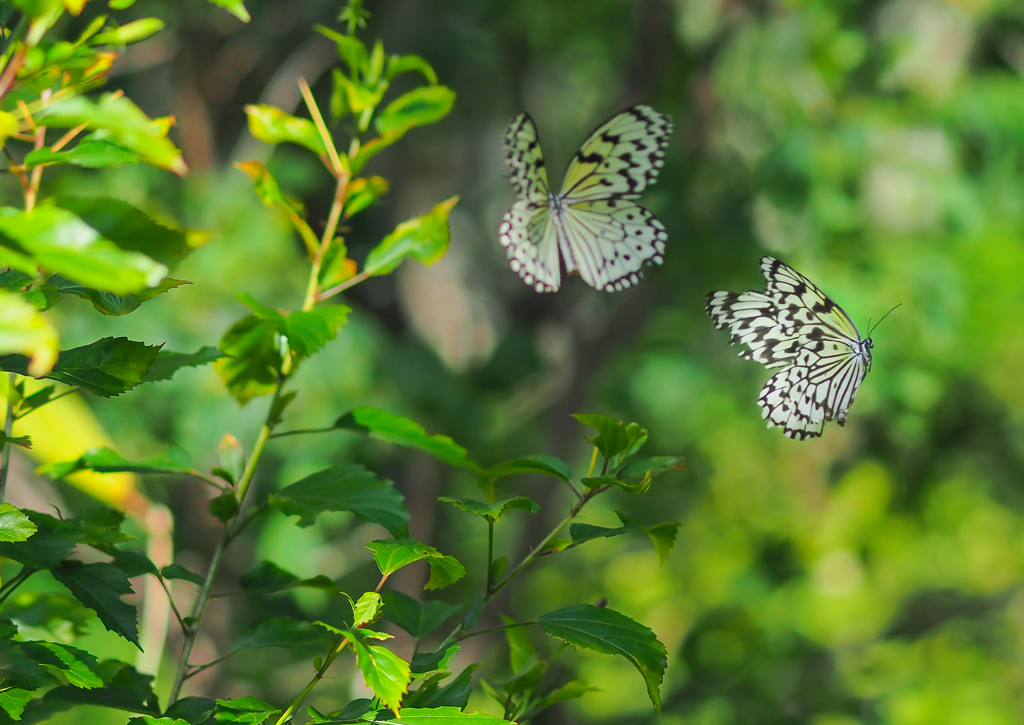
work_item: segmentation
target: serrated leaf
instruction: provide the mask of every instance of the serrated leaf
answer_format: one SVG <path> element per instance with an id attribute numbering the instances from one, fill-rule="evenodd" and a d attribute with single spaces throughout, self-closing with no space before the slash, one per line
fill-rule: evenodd
<path id="1" fill-rule="evenodd" d="M 451 659 L 461 650 L 460 646 L 448 640 L 432 652 L 418 653 L 414 655 L 411 665 L 411 672 L 419 674 L 423 674 L 447 669 Z"/>
<path id="2" fill-rule="evenodd" d="M 384 617 L 389 620 L 415 638 L 422 638 L 430 634 L 448 619 L 460 610 L 460 607 L 437 601 L 421 602 L 398 591 L 388 590 L 383 593 Z"/>
<path id="3" fill-rule="evenodd" d="M 279 712 L 278 708 L 255 697 L 248 696 L 230 700 L 217 700 L 217 705 L 214 716 L 217 723 L 234 723 L 238 725 L 259 725 L 267 720 L 270 716 Z"/>
<path id="4" fill-rule="evenodd" d="M 19 508 L 7 503 L 1 503 L 0 508 L 0 542 L 25 542 L 38 530 L 36 526 Z"/>
<path id="5" fill-rule="evenodd" d="M 262 561 L 240 578 L 240 584 L 243 590 L 250 592 L 268 593 L 300 587 L 316 588 L 336 592 L 338 587 L 330 578 L 320 575 L 304 580 L 268 561 Z"/>
<path id="6" fill-rule="evenodd" d="M 203 578 L 195 573 L 178 564 L 171 564 L 164 567 L 160 570 L 160 576 L 165 579 L 170 580 L 181 580 L 189 582 L 201 587 L 204 583 Z"/>
<path id="7" fill-rule="evenodd" d="M 341 416 L 334 424 L 334 428 L 358 432 L 389 443 L 418 449 L 452 465 L 466 467 L 476 470 L 477 466 L 468 456 L 466 450 L 446 435 L 428 435 L 421 425 L 408 418 L 369 407 L 359 407 Z"/>
<path id="8" fill-rule="evenodd" d="M 104 338 L 88 345 L 59 352 L 56 364 L 44 377 L 73 386 L 79 387 L 102 397 L 113 397 L 133 388 L 142 383 L 160 348 L 122 338 Z M 24 375 L 29 375 L 29 359 L 22 355 L 0 355 L 0 369 Z"/>
<path id="9" fill-rule="evenodd" d="M 192 696 L 181 698 L 169 706 L 165 714 L 167 717 L 178 718 L 184 720 L 191 725 L 203 725 L 216 709 L 216 701 L 209 698 Z"/>
<path id="10" fill-rule="evenodd" d="M 160 350 L 144 378 L 144 382 L 156 382 L 170 380 L 180 369 L 203 366 L 227 356 L 222 352 L 213 346 L 203 346 L 192 353 L 184 353 L 167 350 Z"/>
<path id="11" fill-rule="evenodd" d="M 0 542 L 0 556 L 15 560 L 37 569 L 48 569 L 58 566 L 79 543 L 85 543 L 103 549 L 129 539 L 117 530 L 123 518 L 123 514 L 109 509 L 100 509 L 73 519 L 63 520 L 34 511 L 25 511 L 26 515 L 37 528 L 36 533 L 26 541 L 16 542 Z"/>
<path id="12" fill-rule="evenodd" d="M 618 479 L 634 484 L 639 483 L 650 473 L 651 478 L 655 477 L 666 471 L 674 469 L 683 470 L 683 458 L 672 456 L 657 456 L 631 461 L 620 469 L 616 475 Z"/>
<path id="13" fill-rule="evenodd" d="M 51 655 L 46 658 L 41 658 L 37 660 L 41 666 L 52 674 L 60 683 L 83 689 L 91 689 L 103 686 L 103 681 L 96 671 L 98 663 L 94 656 L 82 650 L 58 643 L 44 642 L 29 643 Z"/>
<path id="14" fill-rule="evenodd" d="M 232 652 L 270 648 L 282 648 L 289 649 L 329 644 L 333 639 L 321 629 L 309 623 L 297 621 L 288 617 L 272 617 L 255 623 L 242 632 L 235 641 L 232 647 Z"/>
<path id="15" fill-rule="evenodd" d="M 540 508 L 536 502 L 526 496 L 520 496 L 492 503 L 487 503 L 471 499 L 458 499 L 440 496 L 439 501 L 449 503 L 459 510 L 497 522 L 507 510 L 519 510 L 534 514 L 538 512 Z"/>
<path id="16" fill-rule="evenodd" d="M 365 546 L 373 552 L 373 557 L 383 576 L 389 576 L 403 567 L 418 561 L 427 561 L 431 570 L 431 577 L 424 588 L 429 590 L 447 587 L 465 576 L 465 568 L 453 557 L 442 554 L 435 548 L 412 540 L 405 539 L 401 540 L 384 540 L 372 541 Z"/>
<path id="17" fill-rule="evenodd" d="M 509 627 L 504 631 L 509 648 L 509 655 L 510 669 L 513 674 L 521 673 L 532 660 L 536 660 L 536 651 L 524 627 Z M 501 619 L 505 625 L 515 624 L 515 620 L 503 614 Z"/>
<path id="18" fill-rule="evenodd" d="M 425 215 L 402 223 L 377 246 L 369 254 L 364 264 L 363 273 L 372 277 L 392 273 L 406 258 L 413 257 L 419 259 L 424 265 L 429 266 L 441 258 L 447 250 L 450 236 L 448 221 L 449 214 L 459 197 L 453 197 L 437 205 L 432 211 Z"/>
<path id="19" fill-rule="evenodd" d="M 651 539 L 659 559 L 659 564 L 663 565 L 674 546 L 680 526 L 680 522 L 666 522 L 661 524 L 655 525 L 647 528 L 647 532 Z"/>
<path id="20" fill-rule="evenodd" d="M 139 473 L 187 473 L 193 468 L 191 460 L 186 452 L 179 448 L 173 448 L 162 454 L 138 461 L 129 461 L 116 452 L 106 447 L 90 448 L 80 457 L 71 461 L 46 464 L 39 468 L 38 472 L 55 479 L 62 479 L 80 470 L 92 470 L 102 473 L 128 472 Z"/>
<path id="21" fill-rule="evenodd" d="M 84 689 L 72 687 L 59 687 L 47 692 L 43 699 L 44 705 L 61 703 L 62 710 L 67 704 L 90 705 L 118 709 L 133 713 L 147 713 L 158 716 L 160 712 L 156 696 L 152 691 L 152 676 L 141 674 L 129 665 L 111 660 L 107 660 L 98 664 L 97 671 L 102 676 L 104 683 L 102 688 Z"/>
<path id="22" fill-rule="evenodd" d="M 25 155 L 23 162 L 27 168 L 50 165 L 65 164 L 88 168 L 103 168 L 140 162 L 141 156 L 114 141 L 98 139 L 91 135 L 81 140 L 74 148 L 68 150 L 54 151 L 49 148 L 34 150 Z"/>
<path id="23" fill-rule="evenodd" d="M 356 603 L 354 609 L 354 616 L 353 627 L 359 628 L 374 622 L 380 617 L 383 604 L 382 599 L 380 594 L 376 592 L 365 592 Z"/>
<path id="24" fill-rule="evenodd" d="M 474 663 L 465 668 L 459 675 L 443 686 L 438 686 L 441 678 L 426 682 L 417 689 L 406 696 L 404 702 L 409 708 L 424 709 L 429 708 L 450 707 L 463 708 L 467 706 L 472 690 L 472 675 L 482 664 Z"/>
<path id="25" fill-rule="evenodd" d="M 158 569 L 145 553 L 141 550 L 118 548 L 114 547 L 107 552 L 113 556 L 113 564 L 123 572 L 129 578 L 147 574 L 158 575 Z"/>
<path id="26" fill-rule="evenodd" d="M 214 366 L 228 390 L 240 404 L 244 404 L 254 397 L 271 393 L 276 389 L 278 373 L 282 361 L 275 339 L 275 331 L 272 325 L 254 315 L 249 315 L 239 320 L 226 331 L 217 348 L 226 356 L 214 362 Z"/>
<path id="27" fill-rule="evenodd" d="M 18 688 L 8 687 L 0 691 L 0 708 L 14 721 L 20 720 L 25 707 L 32 698 L 32 691 Z"/>
<path id="28" fill-rule="evenodd" d="M 270 497 L 270 504 L 286 515 L 300 515 L 299 526 L 311 526 L 319 514 L 325 511 L 349 511 L 365 522 L 380 524 L 394 536 L 407 536 L 409 515 L 402 496 L 390 481 L 378 479 L 374 473 L 357 464 L 341 464 L 311 475 L 283 489 Z"/>
<path id="29" fill-rule="evenodd" d="M 5 291 L 0 291 L 0 353 L 15 353 L 26 357 L 25 372 L 38 378 L 50 372 L 58 357 L 58 332 L 39 312 L 34 306 L 20 297 Z"/>
<path id="30" fill-rule="evenodd" d="M 208 504 L 208 511 L 213 517 L 225 523 L 231 521 L 237 514 L 239 510 L 239 503 L 233 491 L 228 491 L 210 500 Z"/>
<path id="31" fill-rule="evenodd" d="M 53 576 L 62 584 L 84 605 L 95 611 L 100 620 L 108 630 L 118 634 L 139 647 L 136 609 L 122 600 L 122 595 L 133 593 L 133 589 L 124 573 L 114 565 L 103 563 L 84 564 L 80 562 L 68 560 L 52 570 Z"/>
<path id="32" fill-rule="evenodd" d="M 99 313 L 108 316 L 122 316 L 136 310 L 145 302 L 172 289 L 191 283 L 181 280 L 166 278 L 154 287 L 145 289 L 135 294 L 121 295 L 89 287 L 60 275 L 54 275 L 40 291 L 48 288 L 61 295 L 70 294 L 88 300 Z"/>
<path id="33" fill-rule="evenodd" d="M 158 284 L 167 274 L 167 267 L 140 253 L 121 249 L 74 214 L 51 203 L 42 203 L 30 212 L 6 207 L 0 208 L 0 233 L 12 240 L 37 260 L 47 270 L 58 273 L 87 286 L 120 294 L 134 293 Z"/>
<path id="34" fill-rule="evenodd" d="M 540 627 L 549 635 L 571 644 L 602 653 L 622 656 L 632 663 L 643 676 L 650 698 L 660 711 L 660 687 L 667 664 L 667 654 L 664 646 L 649 628 L 614 610 L 583 604 L 568 607 L 544 614 L 537 620 Z"/>
<path id="35" fill-rule="evenodd" d="M 121 199 L 100 196 L 93 197 L 61 196 L 54 199 L 57 206 L 71 212 L 121 249 L 140 253 L 170 268 L 181 261 L 196 248 L 209 239 L 209 235 L 200 234 L 177 226 L 164 220 L 157 220 L 146 212 Z"/>
<path id="36" fill-rule="evenodd" d="M 407 691 L 411 676 L 410 665 L 388 649 L 375 645 L 367 645 L 353 638 L 349 638 L 357 656 L 357 665 L 363 676 L 364 682 L 385 705 L 397 714 L 403 697 Z"/>
<path id="37" fill-rule="evenodd" d="M 150 119 L 126 96 L 116 93 L 107 93 L 95 102 L 87 97 L 78 95 L 45 107 L 35 115 L 37 121 L 49 127 L 62 128 L 73 128 L 85 123 L 89 129 L 101 129 L 107 132 L 113 140 L 139 155 L 142 159 L 155 166 L 170 170 L 183 176 L 188 170 L 179 151 L 167 138 L 170 123 L 169 119 Z"/>
<path id="38" fill-rule="evenodd" d="M 188 721 L 178 718 L 142 716 L 131 718 L 126 725 L 191 725 Z"/>
<path id="39" fill-rule="evenodd" d="M 313 122 L 308 119 L 293 116 L 274 106 L 260 104 L 245 106 L 250 132 L 254 138 L 270 144 L 291 143 L 303 146 L 318 155 L 325 155 L 327 151 L 322 139 Z"/>

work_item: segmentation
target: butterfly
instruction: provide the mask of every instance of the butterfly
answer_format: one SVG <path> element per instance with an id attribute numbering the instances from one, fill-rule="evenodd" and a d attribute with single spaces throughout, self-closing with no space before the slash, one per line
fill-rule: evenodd
<path id="1" fill-rule="evenodd" d="M 766 292 L 751 291 L 744 293 L 714 291 L 706 297 L 706 309 L 719 329 L 730 328 L 731 342 L 746 345 L 741 357 L 758 361 L 770 369 L 781 368 L 762 388 L 758 401 L 769 427 L 781 426 L 788 437 L 801 440 L 821 436 L 826 422 L 831 421 L 844 425 L 850 407 L 871 365 L 873 342 L 870 335 L 862 339 L 856 326 L 843 310 L 806 277 L 777 259 L 765 255 L 759 263 L 767 282 Z"/>
<path id="2" fill-rule="evenodd" d="M 499 230 L 499 239 L 507 254 L 512 270 L 538 292 L 554 292 L 560 288 L 560 255 L 568 274 L 576 272 L 593 288 L 616 292 L 638 283 L 643 263 L 662 263 L 667 234 L 663 225 L 648 210 L 634 203 L 648 185 L 654 182 L 664 162 L 664 150 L 673 127 L 670 118 L 642 104 L 623 111 L 599 126 L 584 142 L 567 169 L 560 192 L 550 191 L 536 125 L 526 112 L 513 119 L 504 136 L 507 159 L 518 198 L 505 215 Z"/>

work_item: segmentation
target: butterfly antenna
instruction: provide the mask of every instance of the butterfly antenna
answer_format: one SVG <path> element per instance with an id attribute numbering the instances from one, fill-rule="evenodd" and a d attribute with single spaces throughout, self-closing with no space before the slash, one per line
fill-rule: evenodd
<path id="1" fill-rule="evenodd" d="M 883 315 L 883 317 L 879 319 L 877 323 L 872 327 L 869 319 L 869 327 L 867 337 L 871 337 L 871 334 L 889 314 L 902 305 L 902 303 L 899 303 Z"/>

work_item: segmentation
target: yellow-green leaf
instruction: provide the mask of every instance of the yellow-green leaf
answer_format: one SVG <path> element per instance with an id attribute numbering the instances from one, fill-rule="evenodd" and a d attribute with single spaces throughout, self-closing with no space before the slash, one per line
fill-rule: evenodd
<path id="1" fill-rule="evenodd" d="M 435 206 L 428 214 L 402 223 L 375 248 L 371 251 L 366 260 L 363 272 L 371 276 L 383 275 L 392 272 L 406 258 L 415 257 L 428 266 L 442 257 L 447 249 L 450 236 L 448 222 L 449 213 L 458 200 L 457 196 Z"/>

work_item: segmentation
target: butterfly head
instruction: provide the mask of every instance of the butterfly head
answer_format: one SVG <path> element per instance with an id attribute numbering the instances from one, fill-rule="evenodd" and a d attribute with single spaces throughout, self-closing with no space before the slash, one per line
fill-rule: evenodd
<path id="1" fill-rule="evenodd" d="M 860 341 L 858 353 L 863 357 L 865 362 L 867 371 L 870 372 L 872 359 L 871 350 L 874 345 L 871 337 L 868 337 Z"/>

